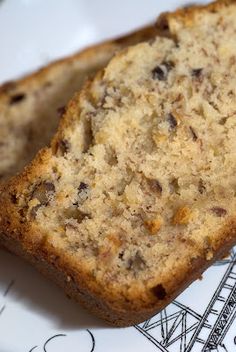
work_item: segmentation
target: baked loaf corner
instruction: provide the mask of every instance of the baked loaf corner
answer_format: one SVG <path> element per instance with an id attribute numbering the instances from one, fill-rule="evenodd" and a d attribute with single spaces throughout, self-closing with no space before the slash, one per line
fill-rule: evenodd
<path id="1" fill-rule="evenodd" d="M 235 136 L 236 120 L 236 59 L 235 33 L 236 27 L 236 3 L 227 1 L 166 16 L 169 35 L 131 47 L 117 54 L 105 68 L 77 94 L 69 104 L 50 148 L 43 149 L 22 174 L 12 179 L 5 187 L 0 208 L 1 242 L 7 247 L 29 260 L 45 274 L 57 282 L 70 295 L 108 322 L 118 326 L 127 326 L 144 320 L 163 308 L 206 269 L 215 260 L 223 256 L 236 241 L 236 185 L 235 180 L 236 164 L 235 160 L 236 144 Z"/>

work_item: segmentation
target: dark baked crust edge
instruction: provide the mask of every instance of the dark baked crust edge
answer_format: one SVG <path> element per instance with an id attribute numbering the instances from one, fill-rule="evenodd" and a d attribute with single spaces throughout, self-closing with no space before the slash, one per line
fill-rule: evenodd
<path id="1" fill-rule="evenodd" d="M 79 302 L 83 306 L 90 311 L 110 324 L 116 326 L 128 326 L 139 323 L 149 318 L 164 308 L 195 280 L 200 278 L 202 273 L 213 263 L 217 260 L 227 255 L 231 247 L 235 244 L 236 234 L 236 219 L 234 219 L 222 230 L 221 238 L 215 245 L 211 261 L 206 260 L 204 255 L 194 260 L 191 266 L 181 275 L 175 279 L 175 286 L 170 294 L 168 294 L 164 300 L 159 300 L 150 307 L 143 308 L 141 305 L 132 310 L 121 306 L 114 305 L 115 301 L 105 299 L 87 285 L 89 278 L 77 269 L 72 265 L 68 265 L 68 260 L 62 256 L 58 256 L 52 249 L 44 245 L 42 240 L 40 247 L 25 243 L 23 239 L 24 235 L 20 232 L 15 233 L 14 229 L 10 232 L 8 224 L 5 225 L 5 230 L 0 235 L 0 243 L 12 252 L 20 256 L 32 264 L 46 277 L 52 280 L 62 288 L 68 296 Z M 21 230 L 18 227 L 17 231 Z"/>

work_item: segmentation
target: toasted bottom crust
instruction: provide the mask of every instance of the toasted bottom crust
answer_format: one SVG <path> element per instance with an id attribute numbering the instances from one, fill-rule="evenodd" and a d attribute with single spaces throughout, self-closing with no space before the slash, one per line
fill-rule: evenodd
<path id="1" fill-rule="evenodd" d="M 80 282 L 76 282 L 73 278 L 73 273 L 69 276 L 68 268 L 64 268 L 58 265 L 56 258 L 47 254 L 50 254 L 41 250 L 32 254 L 24 248 L 21 241 L 8 235 L 1 234 L 0 239 L 0 244 L 14 253 L 20 256 L 32 264 L 46 277 L 53 281 L 65 291 L 65 293 L 91 312 L 106 321 L 108 324 L 119 327 L 125 327 L 140 323 L 161 311 L 165 307 L 174 299 L 195 280 L 200 278 L 202 274 L 211 264 L 227 255 L 233 245 L 234 245 L 236 233 L 236 225 L 233 221 L 224 233 L 228 235 L 224 244 L 219 243 L 219 248 L 215 250 L 213 257 L 210 261 L 199 257 L 194 262 L 188 271 L 187 279 L 183 280 L 178 286 L 174 293 L 163 300 L 158 302 L 158 306 L 156 305 L 150 309 L 143 309 L 141 306 L 139 310 L 131 312 L 123 309 L 119 310 L 113 307 L 90 291 L 90 292 Z"/>

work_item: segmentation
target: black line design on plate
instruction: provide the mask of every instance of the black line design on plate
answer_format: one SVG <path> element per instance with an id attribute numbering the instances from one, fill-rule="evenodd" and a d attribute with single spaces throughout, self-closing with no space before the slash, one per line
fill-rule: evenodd
<path id="1" fill-rule="evenodd" d="M 7 286 L 5 290 L 2 294 L 3 297 L 5 298 L 8 294 L 15 282 L 14 280 L 11 280 L 9 284 Z M 4 312 L 6 308 L 6 304 L 2 304 L 4 305 L 0 308 L 0 316 L 1 316 L 3 312 Z"/>
<path id="2" fill-rule="evenodd" d="M 48 343 L 56 338 L 61 337 L 66 337 L 66 334 L 58 334 L 56 335 L 55 335 L 49 338 L 45 343 L 43 347 L 44 352 L 47 352 L 47 347 Z"/>
<path id="3" fill-rule="evenodd" d="M 230 253 L 230 255 L 226 258 L 224 258 L 218 261 L 214 264 L 212 265 L 215 266 L 220 266 L 235 262 L 236 262 L 236 248 L 233 248 Z"/>
<path id="4" fill-rule="evenodd" d="M 44 352 L 48 352 L 48 344 L 53 340 L 59 337 L 68 337 L 69 339 L 69 336 L 65 334 L 56 334 L 47 339 L 43 346 L 43 350 Z M 95 339 L 93 333 L 88 329 L 86 329 L 86 330 L 91 338 L 92 345 L 90 350 L 88 351 L 93 352 L 94 352 L 95 348 Z M 37 348 L 38 347 L 40 347 L 37 345 L 33 347 L 32 347 L 29 352 L 31 352 Z"/>
<path id="5" fill-rule="evenodd" d="M 95 348 L 95 339 L 92 333 L 92 332 L 88 329 L 85 330 L 90 334 L 92 341 L 92 348 L 90 352 L 93 352 Z"/>
<path id="6" fill-rule="evenodd" d="M 38 347 L 39 346 L 35 346 L 28 351 L 31 352 L 34 350 L 36 350 L 34 349 Z"/>
<path id="7" fill-rule="evenodd" d="M 158 314 L 141 324 L 136 325 L 135 328 L 151 342 L 157 347 L 159 351 L 166 352 L 174 351 L 177 352 L 190 352 L 193 348 L 197 348 L 197 351 L 207 352 L 214 351 L 228 351 L 224 342 L 228 332 L 232 326 L 236 321 L 236 253 L 234 249 L 231 254 L 231 258 L 225 260 L 226 270 L 211 299 L 203 315 L 200 315 L 189 307 L 177 301 L 173 301 L 168 307 Z"/>
<path id="8" fill-rule="evenodd" d="M 4 297 L 6 297 L 15 283 L 15 280 L 11 280 L 6 289 L 4 293 L 3 294 Z"/>
<path id="9" fill-rule="evenodd" d="M 203 344 L 203 351 L 210 351 L 217 348 L 218 345 L 222 346 L 223 341 L 236 315 L 236 263 L 233 261 L 228 267 L 207 308 L 199 325 L 194 334 L 193 339 L 192 346 L 195 341 Z M 207 329 L 206 322 L 211 321 L 208 333 L 208 338 L 201 338 L 202 334 L 207 332 L 206 329 Z M 187 350 L 190 351 L 190 348 Z"/>
<path id="10" fill-rule="evenodd" d="M 0 310 L 0 316 L 2 314 L 6 307 L 6 305 L 3 305 Z"/>

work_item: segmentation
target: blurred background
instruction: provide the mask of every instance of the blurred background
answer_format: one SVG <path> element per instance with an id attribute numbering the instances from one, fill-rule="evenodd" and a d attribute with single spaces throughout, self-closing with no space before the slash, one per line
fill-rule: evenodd
<path id="1" fill-rule="evenodd" d="M 55 59 L 68 55 L 96 42 L 115 37 L 124 34 L 144 25 L 154 21 L 160 12 L 173 9 L 191 2 L 187 0 L 170 0 L 166 1 L 154 0 L 34 0 L 0 0 L 0 84 L 6 80 L 13 79 L 31 71 Z M 208 1 L 197 1 L 203 3 Z"/>

